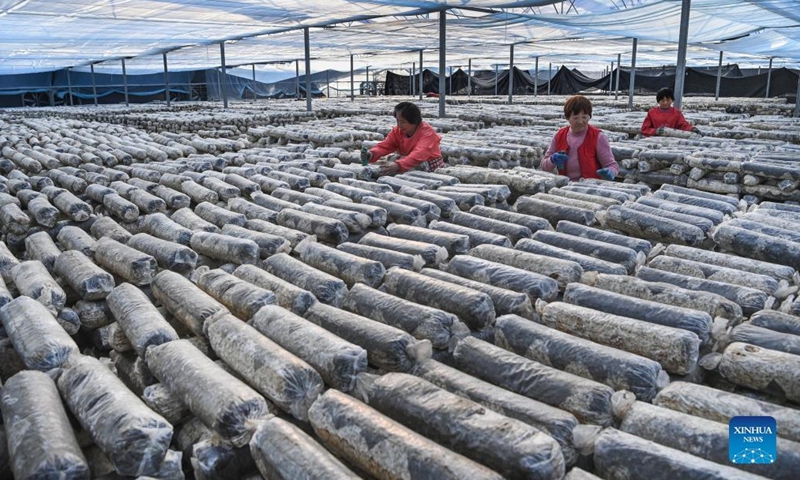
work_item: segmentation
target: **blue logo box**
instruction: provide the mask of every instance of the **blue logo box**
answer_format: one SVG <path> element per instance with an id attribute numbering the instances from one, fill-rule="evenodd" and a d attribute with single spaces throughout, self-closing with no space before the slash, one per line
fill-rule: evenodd
<path id="1" fill-rule="evenodd" d="M 777 427 L 775 419 L 769 416 L 738 416 L 732 418 L 729 423 L 729 459 L 732 464 L 770 464 L 775 462 L 777 457 Z"/>

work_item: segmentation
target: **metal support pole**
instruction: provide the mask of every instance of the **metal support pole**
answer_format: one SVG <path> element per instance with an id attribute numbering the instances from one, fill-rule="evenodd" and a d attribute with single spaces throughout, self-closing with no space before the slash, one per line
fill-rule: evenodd
<path id="1" fill-rule="evenodd" d="M 439 118 L 445 118 L 446 86 L 445 82 L 446 58 L 446 10 L 441 10 L 439 13 Z"/>
<path id="2" fill-rule="evenodd" d="M 354 100 L 354 56 L 352 53 L 350 56 L 350 87 L 351 85 L 350 92 L 350 97 L 352 103 Z"/>
<path id="3" fill-rule="evenodd" d="M 423 50 L 419 50 L 419 63 L 420 67 L 419 72 L 419 90 L 418 88 L 419 101 L 422 101 L 423 95 Z"/>
<path id="4" fill-rule="evenodd" d="M 127 107 L 129 104 L 129 100 L 128 85 L 127 80 L 126 63 L 124 57 L 121 62 L 122 62 L 122 71 L 123 77 L 124 91 L 125 103 Z"/>
<path id="5" fill-rule="evenodd" d="M 366 74 L 365 72 L 367 87 L 367 96 L 370 96 L 370 90 L 371 92 L 369 77 L 369 66 L 370 65 L 366 66 Z"/>
<path id="6" fill-rule="evenodd" d="M 800 117 L 800 75 L 798 75 L 797 89 L 796 94 L 796 103 L 794 111 L 794 117 Z"/>
<path id="7" fill-rule="evenodd" d="M 616 75 L 615 96 L 615 100 L 619 100 L 620 81 L 621 59 L 621 54 L 618 54 L 617 59 L 617 71 Z"/>
<path id="8" fill-rule="evenodd" d="M 637 56 L 638 43 L 638 39 L 634 38 L 632 42 L 632 52 L 631 65 L 629 87 L 629 91 L 628 108 L 633 110 L 633 101 L 635 86 L 636 54 Z"/>
<path id="9" fill-rule="evenodd" d="M 96 85 L 95 79 L 94 64 L 90 64 L 91 75 L 93 92 L 94 104 L 96 107 L 98 105 L 98 101 Z"/>
<path id="10" fill-rule="evenodd" d="M 415 94 L 416 88 L 416 62 L 412 62 L 412 66 L 411 75 L 409 81 L 410 81 L 410 85 L 411 97 L 413 98 Z"/>
<path id="11" fill-rule="evenodd" d="M 72 90 L 71 79 L 70 75 L 71 67 L 68 67 L 66 70 L 68 85 L 69 102 L 70 106 L 74 106 L 73 99 Z M 126 106 L 127 104 L 127 97 L 126 99 Z M 123 64 L 124 66 L 124 58 L 123 60 Z M 124 71 L 124 67 L 123 66 L 123 71 Z"/>
<path id="12" fill-rule="evenodd" d="M 165 96 L 167 107 L 170 107 L 171 104 L 170 95 L 168 72 L 167 54 L 165 51 L 162 55 L 163 59 L 164 72 L 165 90 Z"/>
<path id="13" fill-rule="evenodd" d="M 296 89 L 295 94 L 295 98 L 299 99 L 300 97 L 300 91 L 299 70 L 299 60 L 297 59 L 295 60 L 296 66 L 296 76 L 295 83 Z"/>
<path id="14" fill-rule="evenodd" d="M 498 94 L 498 78 L 499 80 L 498 73 L 498 66 L 499 65 L 495 64 L 495 90 L 494 95 L 497 96 Z"/>
<path id="15" fill-rule="evenodd" d="M 538 98 L 538 84 L 539 64 L 539 56 L 535 56 L 535 77 L 534 92 L 534 96 Z"/>
<path id="16" fill-rule="evenodd" d="M 308 112 L 312 111 L 311 82 L 311 76 L 310 69 L 311 71 L 310 56 L 310 50 L 309 27 L 305 27 L 304 30 L 305 58 L 305 67 L 306 101 L 306 108 Z"/>
<path id="17" fill-rule="evenodd" d="M 614 61 L 612 61 L 611 64 L 608 75 L 609 75 L 609 86 L 607 94 L 608 95 L 610 96 L 613 89 L 613 79 Z"/>
<path id="18" fill-rule="evenodd" d="M 681 20 L 680 24 L 678 53 L 676 75 L 676 80 L 674 93 L 675 95 L 674 104 L 676 108 L 681 109 L 684 90 L 686 63 L 686 53 L 687 49 L 690 8 L 691 0 L 682 0 Z"/>
<path id="19" fill-rule="evenodd" d="M 769 65 L 767 75 L 767 81 L 765 99 L 769 99 L 770 94 L 771 74 L 773 61 L 773 57 L 769 57 Z"/>
<path id="20" fill-rule="evenodd" d="M 511 104 L 513 103 L 513 80 L 514 58 L 514 44 L 510 44 L 510 56 L 509 71 L 508 94 L 508 103 Z"/>
<path id="21" fill-rule="evenodd" d="M 449 91 L 451 95 L 454 95 L 453 86 L 453 68 L 451 65 L 449 68 L 450 75 L 449 78 Z"/>
<path id="22" fill-rule="evenodd" d="M 329 73 L 330 69 L 326 70 L 326 84 L 327 92 L 326 97 L 329 98 L 330 98 L 330 88 Z"/>
<path id="23" fill-rule="evenodd" d="M 253 83 L 252 87 L 254 96 L 253 100 L 254 104 L 257 99 L 256 86 L 256 77 L 255 64 L 253 64 L 252 67 L 252 79 Z"/>
<path id="24" fill-rule="evenodd" d="M 552 69 L 552 63 L 548 63 L 548 81 L 547 85 L 548 85 L 547 91 L 547 95 L 550 96 L 551 94 L 551 89 Z"/>
<path id="25" fill-rule="evenodd" d="M 226 65 L 224 45 L 224 41 L 220 43 L 221 66 L 220 71 L 220 87 L 223 101 L 223 105 L 226 110 L 228 108 L 227 75 L 227 69 Z"/>
<path id="26" fill-rule="evenodd" d="M 468 59 L 468 96 L 471 96 L 472 92 L 472 84 L 471 80 L 472 74 L 472 69 L 471 65 L 472 65 L 471 59 L 472 58 Z"/>
<path id="27" fill-rule="evenodd" d="M 719 51 L 719 59 L 717 76 L 715 94 L 715 101 L 719 100 L 721 84 L 722 70 L 723 55 L 723 51 Z"/>

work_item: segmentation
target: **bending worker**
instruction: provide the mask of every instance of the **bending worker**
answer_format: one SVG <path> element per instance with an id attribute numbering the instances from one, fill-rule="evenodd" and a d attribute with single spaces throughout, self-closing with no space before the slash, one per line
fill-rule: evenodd
<path id="1" fill-rule="evenodd" d="M 592 104 L 585 96 L 577 95 L 568 99 L 564 107 L 564 114 L 570 125 L 559 130 L 552 139 L 548 149 L 540 164 L 540 170 L 551 171 L 557 170 L 558 174 L 568 176 L 573 182 L 583 178 L 601 178 L 607 180 L 612 180 L 616 177 L 619 167 L 615 160 L 607 137 L 597 128 L 588 124 L 592 115 Z"/>
<path id="2" fill-rule="evenodd" d="M 362 163 L 374 163 L 384 156 L 396 152 L 401 156 L 394 161 L 388 163 L 380 169 L 379 175 L 390 175 L 414 169 L 428 171 L 433 171 L 445 165 L 441 157 L 440 144 L 441 138 L 429 124 L 422 121 L 421 111 L 415 104 L 408 102 L 401 102 L 395 106 L 393 113 L 396 120 L 396 124 L 385 139 L 371 149 L 362 148 L 361 155 Z"/>
<path id="3" fill-rule="evenodd" d="M 674 92 L 669 88 L 665 87 L 658 91 L 656 97 L 658 106 L 650 109 L 641 127 L 641 132 L 643 136 L 661 135 L 666 128 L 689 131 L 700 134 L 698 129 L 687 122 L 680 110 L 672 106 L 674 99 Z"/>

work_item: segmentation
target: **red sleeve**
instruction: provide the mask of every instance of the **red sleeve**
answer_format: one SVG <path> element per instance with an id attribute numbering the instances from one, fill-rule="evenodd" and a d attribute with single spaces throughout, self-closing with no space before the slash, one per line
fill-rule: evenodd
<path id="1" fill-rule="evenodd" d="M 682 113 L 677 109 L 675 109 L 675 128 L 680 130 L 687 131 L 691 131 L 693 127 L 692 125 L 688 123 Z"/>
<path id="2" fill-rule="evenodd" d="M 399 149 L 400 145 L 399 139 L 402 134 L 398 127 L 393 127 L 392 129 L 385 139 L 380 142 L 371 149 L 372 157 L 369 163 L 374 163 L 387 154 L 395 152 Z"/>
<path id="3" fill-rule="evenodd" d="M 641 131 L 642 135 L 647 136 L 651 136 L 656 135 L 656 131 L 657 129 L 654 124 L 651 116 L 651 112 L 649 110 L 641 127 Z"/>
<path id="4" fill-rule="evenodd" d="M 600 133 L 597 140 L 596 153 L 598 161 L 602 168 L 608 168 L 613 171 L 615 176 L 619 173 L 619 167 L 615 159 L 607 137 L 602 133 Z"/>
<path id="5" fill-rule="evenodd" d="M 424 130 L 422 135 L 408 155 L 396 161 L 400 167 L 400 171 L 404 172 L 409 170 L 424 162 L 441 157 L 440 145 L 441 137 L 431 128 Z"/>

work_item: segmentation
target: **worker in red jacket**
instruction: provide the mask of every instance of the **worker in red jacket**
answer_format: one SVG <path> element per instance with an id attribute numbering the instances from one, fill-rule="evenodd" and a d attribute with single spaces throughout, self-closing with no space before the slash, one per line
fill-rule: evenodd
<path id="1" fill-rule="evenodd" d="M 659 106 L 650 109 L 641 127 L 641 132 L 643 136 L 663 135 L 664 128 L 668 128 L 686 131 L 690 131 L 700 134 L 698 129 L 687 122 L 680 110 L 672 106 L 674 99 L 674 92 L 669 88 L 665 87 L 658 91 L 656 97 Z"/>
<path id="2" fill-rule="evenodd" d="M 423 121 L 419 107 L 409 102 L 401 102 L 395 106 L 393 113 L 396 120 L 396 125 L 390 132 L 385 139 L 369 150 L 363 147 L 361 153 L 362 163 L 373 163 L 389 153 L 398 152 L 401 157 L 396 160 L 388 163 L 380 169 L 379 175 L 390 175 L 416 169 L 427 171 L 433 171 L 445 165 L 441 157 L 440 144 L 441 138 L 429 124 Z"/>
<path id="3" fill-rule="evenodd" d="M 597 128 L 588 124 L 592 115 L 592 105 L 587 97 L 580 95 L 576 95 L 568 99 L 564 107 L 564 114 L 570 125 L 559 130 L 552 139 L 548 149 L 540 164 L 540 169 L 547 171 L 557 170 L 558 174 L 568 176 L 571 180 L 576 181 L 582 178 L 601 178 L 607 180 L 613 180 L 616 176 L 619 168 L 614 157 L 607 137 Z"/>

